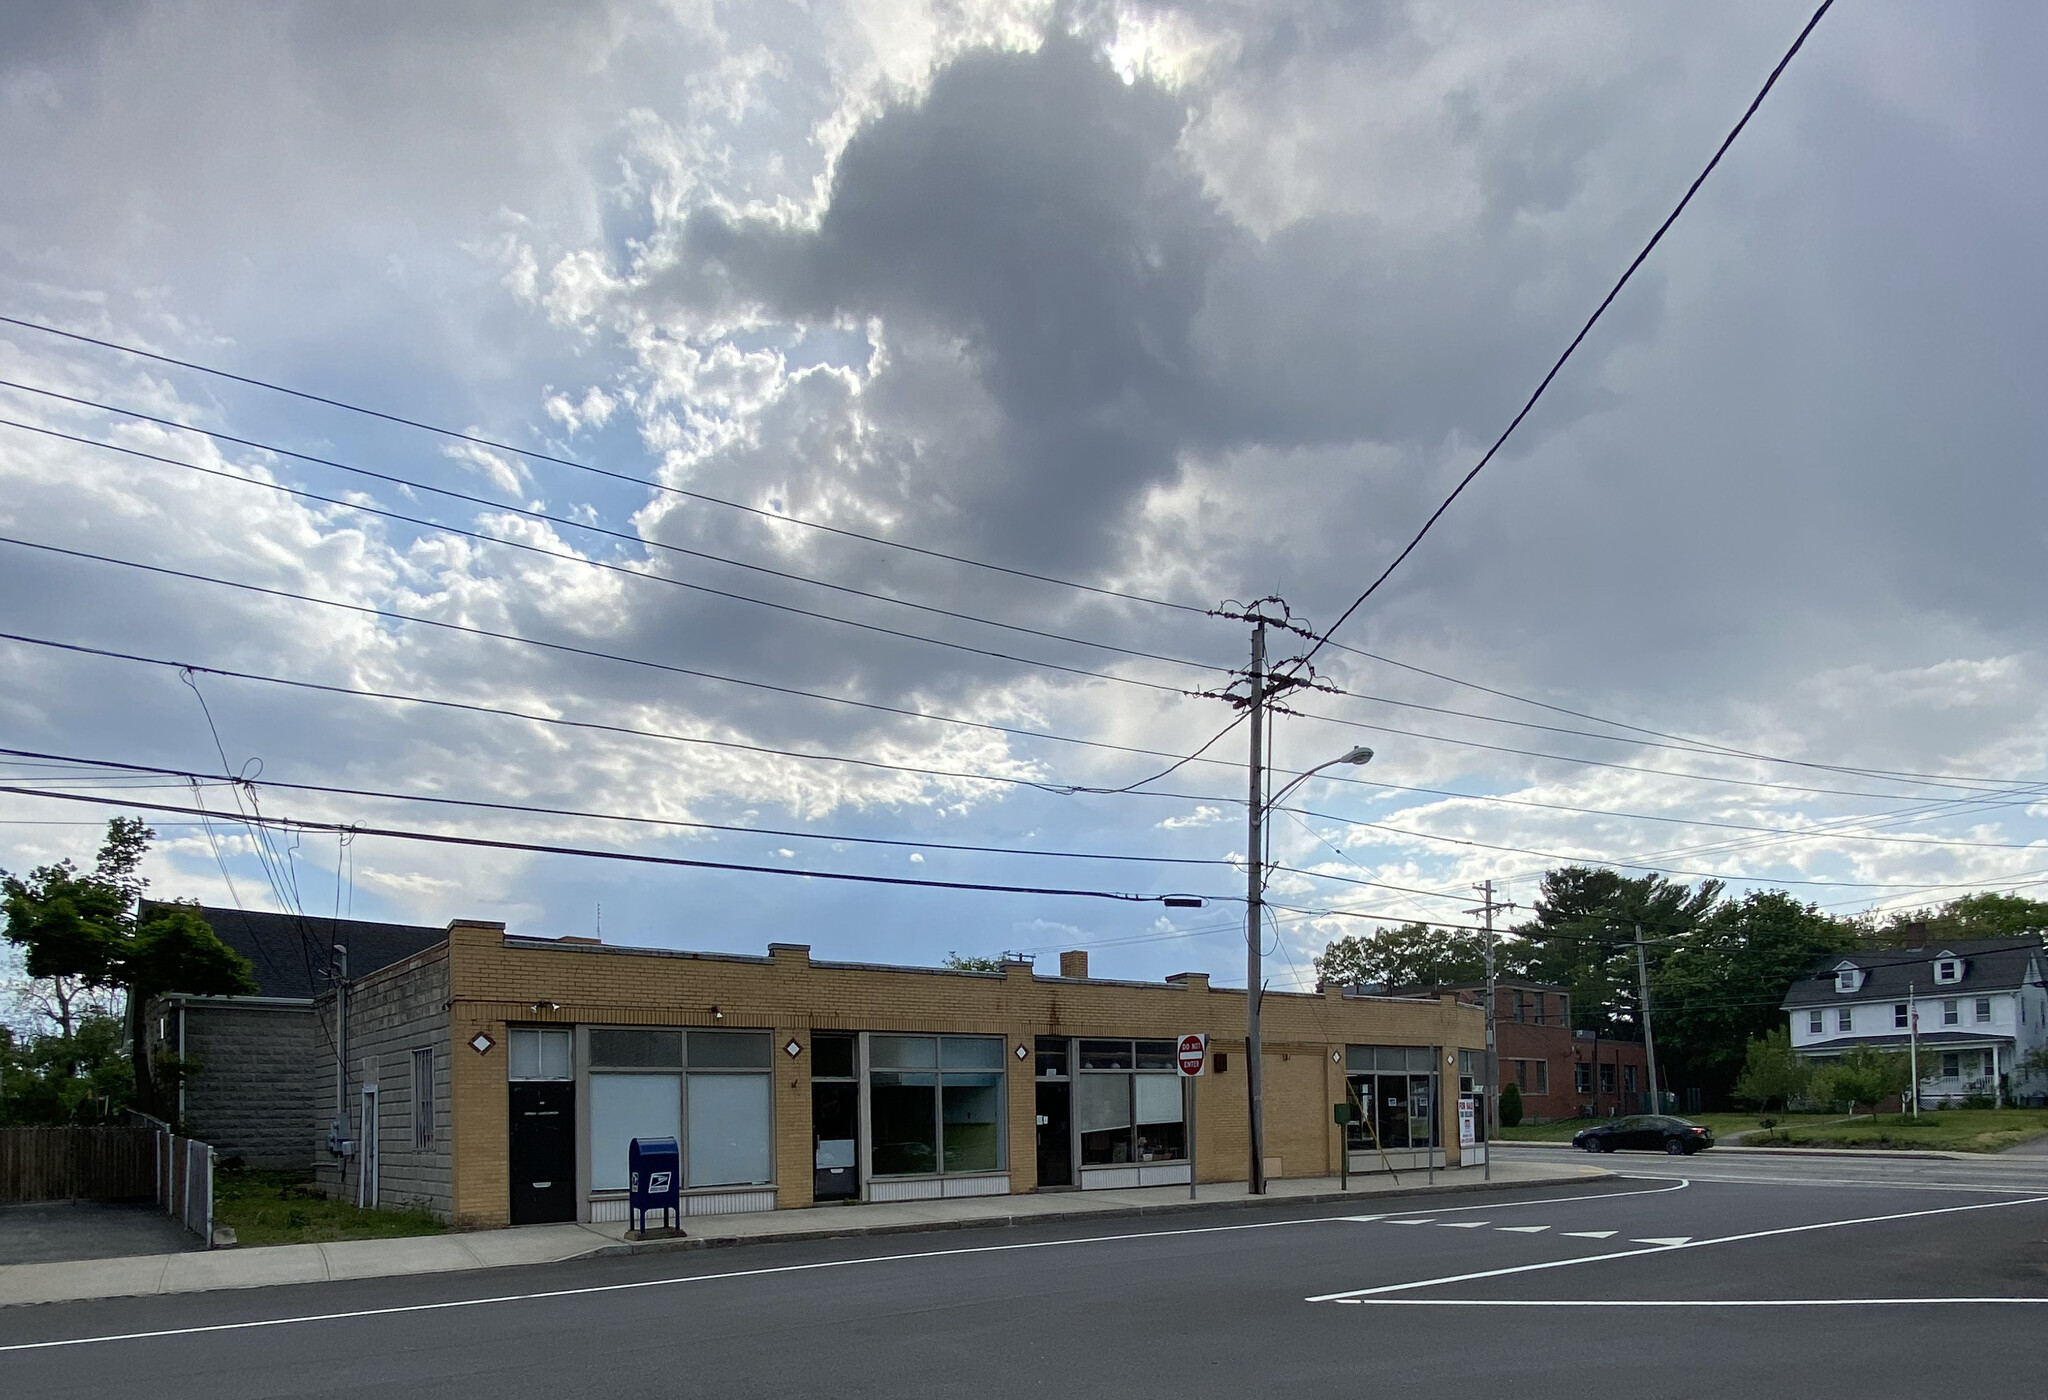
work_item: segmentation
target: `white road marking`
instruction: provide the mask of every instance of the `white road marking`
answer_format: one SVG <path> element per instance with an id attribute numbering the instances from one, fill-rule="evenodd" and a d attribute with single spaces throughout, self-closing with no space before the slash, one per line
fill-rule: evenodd
<path id="1" fill-rule="evenodd" d="M 1611 1230 L 1605 1231 L 1563 1232 L 1565 1237 L 1595 1239 L 1602 1239 L 1609 1238 L 1619 1232 Z"/>
<path id="2" fill-rule="evenodd" d="M 1516 1202 L 1484 1202 L 1468 1206 L 1436 1207 L 1432 1209 L 1432 1217 L 1483 1209 L 1493 1211 L 1534 1206 L 1547 1206 L 1591 1200 L 1615 1200 L 1650 1194 L 1662 1194 L 1687 1189 L 1691 1183 L 1686 1177 L 1659 1177 L 1649 1179 L 1674 1182 L 1677 1184 L 1633 1191 L 1603 1192 L 1571 1197 L 1545 1197 Z"/>
<path id="3" fill-rule="evenodd" d="M 1554 1308 L 1736 1308 L 1908 1306 L 1987 1304 L 2048 1304 L 2048 1297 L 2004 1296 L 1962 1296 L 1841 1299 L 1631 1300 L 1478 1300 L 1399 1298 L 1341 1298 L 1332 1300 L 1343 1304 L 1393 1307 Z"/>
<path id="4" fill-rule="evenodd" d="M 1483 1227 L 1491 1222 L 1483 1221 L 1457 1222 L 1440 1221 L 1435 1222 L 1444 1228 L 1474 1229 Z"/>
<path id="5" fill-rule="evenodd" d="M 1666 1245 L 1501 1268 L 1458 1275 L 1310 1296 L 1305 1302 L 1331 1302 L 1456 1283 L 1580 1265 L 1842 1227 L 2047 1203 L 2048 1196 L 2035 1196 L 2019 1200 L 1984 1203 L 1807 1224 L 1692 1241 L 1681 1245 Z"/>
<path id="6" fill-rule="evenodd" d="M 1388 1219 L 1385 1223 L 1396 1225 L 1425 1225 L 1435 1223 L 1433 1219 L 1427 1218 L 1409 1218 L 1405 1219 Z"/>
<path id="7" fill-rule="evenodd" d="M 1363 1223 L 1378 1221 L 1387 1218 L 1383 1215 L 1351 1215 L 1337 1218 L 1342 1220 Z"/>
<path id="8" fill-rule="evenodd" d="M 1634 1243 L 1667 1246 L 1676 1246 L 1688 1243 L 1694 1237 L 1684 1236 L 1682 1237 L 1652 1237 L 1635 1239 L 1630 1242 Z"/>
<path id="9" fill-rule="evenodd" d="M 1527 1233 L 1537 1233 L 1546 1231 L 1551 1228 L 1546 1225 L 1530 1226 L 1495 1227 L 1504 1232 Z"/>
<path id="10" fill-rule="evenodd" d="M 600 1295 L 691 1284 L 800 1273 L 877 1264 L 1268 1229 L 1292 1226 L 1332 1223 L 1342 1217 L 1316 1216 L 1257 1222 L 924 1251 L 738 1270 L 477 1298 L 392 1306 L 35 1342 L 0 1344 L 0 1354 L 103 1343 L 253 1330 L 320 1322 L 432 1312 L 512 1303 Z"/>
<path id="11" fill-rule="evenodd" d="M 2042 1189 L 2039 1184 L 2020 1186 L 1970 1185 L 1955 1183 L 1891 1181 L 1871 1178 L 1777 1177 L 1741 1175 L 1716 1176 L 1689 1169 L 1685 1178 L 1665 1177 L 1649 1173 L 1632 1171 L 1624 1174 L 1624 1180 L 1677 1180 L 1741 1185 L 1754 1184 L 1805 1186 L 1860 1187 L 1889 1191 L 1906 1190 L 1988 1193 L 1993 1194 L 2023 1194 Z"/>

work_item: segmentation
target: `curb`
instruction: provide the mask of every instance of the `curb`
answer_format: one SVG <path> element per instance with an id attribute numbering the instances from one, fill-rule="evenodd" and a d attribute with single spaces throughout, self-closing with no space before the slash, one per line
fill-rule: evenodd
<path id="1" fill-rule="evenodd" d="M 1555 1182 L 1473 1182 L 1421 1188 L 1415 1193 L 1404 1191 L 1363 1193 L 1325 1192 L 1311 1195 L 1186 1202 L 1032 1214 L 977 1217 L 958 1220 L 808 1229 L 768 1234 L 705 1238 L 695 1237 L 620 1243 L 596 1248 L 569 1258 L 590 1259 L 787 1242 L 800 1242 L 984 1229 L 1004 1229 L 1037 1224 L 1182 1215 L 1201 1212 L 1365 1202 L 1389 1196 L 1465 1194 L 1531 1189 L 1575 1183 L 1563 1179 Z M 1616 1178 L 1621 1174 L 1604 1168 L 1588 1168 L 1596 1174 L 1578 1179 L 1583 1182 Z"/>
<path id="2" fill-rule="evenodd" d="M 1720 1154 L 1736 1154 L 1760 1156 L 1802 1156 L 1896 1160 L 1985 1161 L 2000 1158 L 2001 1152 L 1981 1153 L 1928 1149 L 1861 1149 L 1788 1146 L 1782 1147 L 1755 1147 L 1732 1144 L 1719 1144 L 1707 1150 Z M 1570 1151 L 1577 1150 L 1570 1143 L 1550 1142 L 1501 1142 L 1502 1147 L 1550 1149 Z"/>

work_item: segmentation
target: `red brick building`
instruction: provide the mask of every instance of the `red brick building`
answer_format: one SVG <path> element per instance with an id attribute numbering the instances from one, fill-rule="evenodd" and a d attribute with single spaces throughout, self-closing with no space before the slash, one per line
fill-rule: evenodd
<path id="1" fill-rule="evenodd" d="M 1497 980 L 1496 1040 L 1501 1086 L 1517 1085 L 1527 1120 L 1546 1120 L 1580 1116 L 1603 1117 L 1652 1110 L 1644 1045 L 1571 1029 L 1570 990 L 1552 984 Z M 1460 1002 L 1479 1006 L 1484 1000 L 1483 982 L 1401 990 L 1397 995 L 1455 995 Z"/>

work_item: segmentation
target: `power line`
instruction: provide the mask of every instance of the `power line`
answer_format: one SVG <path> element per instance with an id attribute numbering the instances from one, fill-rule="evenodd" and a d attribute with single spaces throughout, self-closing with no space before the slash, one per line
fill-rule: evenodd
<path id="1" fill-rule="evenodd" d="M 547 454 L 197 363 L 15 317 L 0 315 L 0 323 L 107 349 L 480 446 L 562 466 L 696 502 L 722 506 L 781 524 L 791 525 L 974 568 L 1132 602 L 1206 615 L 1205 608 L 1014 568 L 813 521 L 565 458 Z"/>
<path id="2" fill-rule="evenodd" d="M 1156 759 L 1176 759 L 1173 753 L 982 721 L 837 696 L 558 642 L 256 584 L 2 535 L 1 544 L 142 571 L 163 576 L 356 613 L 363 615 L 721 683 L 897 716 Z M 1202 750 L 1180 759 L 1166 773 L 1198 758 Z M 1077 791 L 1100 792 L 1124 790 L 1084 788 Z"/>
<path id="3" fill-rule="evenodd" d="M 258 816 L 246 819 L 279 830 L 319 831 L 435 844 L 607 860 L 646 865 L 769 875 L 829 881 L 998 893 L 1091 898 L 1131 903 L 1159 903 L 1186 898 L 1226 899 L 1230 896 L 1131 893 L 1078 888 L 1017 886 L 765 866 L 516 841 L 280 817 Z M 130 803 L 78 794 L 54 793 L 0 785 L 0 793 L 186 815 L 200 815 L 199 809 L 160 803 Z"/>
<path id="4" fill-rule="evenodd" d="M 36 753 L 30 756 L 86 767 L 244 786 L 262 786 L 288 791 L 413 803 L 520 814 L 625 823 L 677 829 L 710 831 L 755 836 L 924 850 L 1104 861 L 1236 868 L 1236 862 L 1227 859 L 1055 850 L 861 836 L 838 833 L 758 827 L 507 802 L 288 781 L 266 777 L 260 779 L 228 778 L 185 770 L 107 760 Z M 5 755 L 31 752 L 0 749 Z"/>
<path id="5" fill-rule="evenodd" d="M 985 617 L 915 601 L 671 543 L 534 508 L 496 501 L 477 495 L 217 431 L 205 429 L 167 418 L 1 378 L 1 386 L 197 435 L 510 514 L 688 558 L 697 559 L 930 614 L 1143 659 L 1154 660 L 1211 672 L 1226 669 L 1218 666 Z M 31 425 L 0 419 L 4 425 L 35 430 Z"/>
<path id="6" fill-rule="evenodd" d="M 1015 655 L 778 602 L 537 545 L 412 516 L 360 502 L 325 496 L 297 487 L 270 482 L 14 420 L 0 419 L 0 425 L 177 467 L 213 477 L 488 544 L 601 570 L 639 581 L 660 584 L 849 627 L 1045 670 L 1109 681 L 1175 695 L 1186 694 L 1180 687 Z"/>
<path id="7" fill-rule="evenodd" d="M 1834 2 L 1823 0 L 1773 70 L 1749 106 L 1678 203 L 1624 271 L 1495 442 L 1434 511 L 1398 555 L 1326 631 L 1331 636 L 1363 605 L 1407 558 L 1523 422 L 1598 321 L 1668 232 L 1741 134 L 1803 44 Z M 1323 644 L 1319 639 L 1303 660 L 1311 660 Z"/>

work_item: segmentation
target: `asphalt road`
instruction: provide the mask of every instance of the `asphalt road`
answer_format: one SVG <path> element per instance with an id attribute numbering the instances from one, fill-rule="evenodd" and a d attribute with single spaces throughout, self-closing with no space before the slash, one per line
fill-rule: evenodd
<path id="1" fill-rule="evenodd" d="M 1579 1186 L 1293 1210 L 1225 1211 L 1173 1218 L 737 1248 L 479 1273 L 12 1309 L 0 1313 L 0 1394 L 98 1397 L 140 1383 L 159 1397 L 324 1396 L 1221 1396 L 1398 1394 L 1402 1397 L 1835 1394 L 1916 1396 L 2029 1383 L 2048 1313 L 2048 1190 L 1956 1180 L 1734 1179 L 1750 1159 L 1607 1158 L 1605 1164 L 1639 1176 Z"/>

